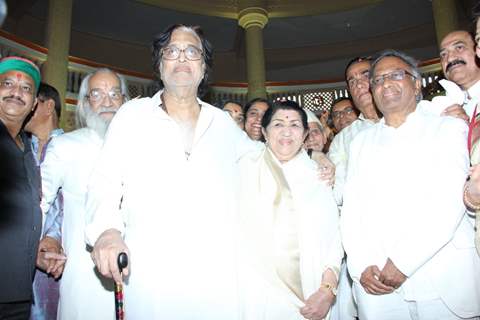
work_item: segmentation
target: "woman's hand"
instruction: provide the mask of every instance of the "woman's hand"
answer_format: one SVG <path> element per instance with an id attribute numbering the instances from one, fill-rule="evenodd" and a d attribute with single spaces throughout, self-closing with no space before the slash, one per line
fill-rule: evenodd
<path id="1" fill-rule="evenodd" d="M 304 307 L 300 309 L 300 312 L 305 319 L 316 320 L 321 320 L 325 318 L 329 310 L 335 299 L 335 297 L 333 293 L 330 289 L 322 287 L 309 297 L 306 301 Z"/>
<path id="2" fill-rule="evenodd" d="M 129 272 L 129 266 L 122 270 L 122 275 L 120 273 L 118 266 L 117 260 L 120 253 L 125 252 L 129 258 L 130 256 L 129 251 L 123 240 L 120 232 L 115 229 L 110 229 L 103 232 L 97 240 L 92 251 L 91 256 L 93 261 L 102 275 L 109 278 L 113 278 L 115 282 L 120 283 L 122 282 L 122 276 L 128 276 Z"/>
<path id="3" fill-rule="evenodd" d="M 320 152 L 313 151 L 312 154 L 311 158 L 318 164 L 319 168 L 318 170 L 319 174 L 319 178 L 324 181 L 326 181 L 329 186 L 333 185 L 335 181 L 335 166 L 328 158 L 324 153 Z"/>

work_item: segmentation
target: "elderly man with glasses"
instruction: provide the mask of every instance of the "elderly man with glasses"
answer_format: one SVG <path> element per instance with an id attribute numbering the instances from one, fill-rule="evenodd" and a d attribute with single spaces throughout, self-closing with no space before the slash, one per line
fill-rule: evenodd
<path id="1" fill-rule="evenodd" d="M 87 222 L 87 240 L 94 246 L 93 257 L 100 272 L 122 283 L 122 275 L 129 278 L 125 287 L 125 314 L 127 319 L 191 319 L 220 320 L 239 319 L 240 301 L 236 229 L 238 222 L 236 215 L 236 184 L 238 177 L 237 160 L 250 149 L 260 147 L 260 143 L 254 142 L 235 124 L 227 113 L 199 99 L 208 87 L 208 76 L 212 63 L 212 48 L 199 26 L 172 25 L 153 40 L 153 66 L 163 88 L 151 98 L 135 99 L 126 104 L 112 123 L 97 165 L 94 170 L 86 203 L 93 217 Z M 123 251 L 127 253 L 130 263 L 121 275 L 117 266 L 117 255 Z"/>
<path id="2" fill-rule="evenodd" d="M 474 230 L 466 215 L 462 200 L 463 186 L 467 175 L 469 160 L 466 142 L 467 124 L 462 120 L 451 117 L 442 117 L 417 107 L 421 97 L 421 77 L 415 61 L 404 54 L 393 50 L 388 50 L 379 54 L 372 63 L 369 78 L 372 93 L 376 103 L 384 118 L 370 128 L 358 133 L 350 147 L 350 159 L 355 159 L 348 168 L 341 219 L 342 238 L 347 257 L 348 270 L 353 280 L 353 289 L 357 304 L 360 319 L 477 319 L 480 315 L 480 260 L 474 248 Z"/>
<path id="3" fill-rule="evenodd" d="M 114 319 L 114 312 L 113 285 L 110 280 L 104 278 L 95 271 L 95 267 L 85 244 L 85 228 L 86 212 L 85 205 L 88 181 L 103 143 L 106 131 L 112 119 L 122 104 L 128 100 L 127 86 L 123 77 L 108 69 L 100 69 L 84 77 L 81 84 L 76 112 L 76 121 L 79 129 L 69 133 L 54 137 L 48 146 L 45 157 L 41 165 L 43 198 L 41 206 L 44 213 L 48 211 L 54 202 L 58 189 L 62 189 L 64 201 L 64 209 L 62 231 L 62 245 L 67 259 L 60 283 L 60 293 L 58 313 L 58 319 Z"/>

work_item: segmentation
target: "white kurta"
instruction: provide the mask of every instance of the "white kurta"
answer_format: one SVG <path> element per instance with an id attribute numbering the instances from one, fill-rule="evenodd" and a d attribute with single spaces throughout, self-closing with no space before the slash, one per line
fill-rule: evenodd
<path id="1" fill-rule="evenodd" d="M 356 159 L 349 163 L 341 221 L 343 245 L 347 254 L 348 269 L 354 281 L 358 282 L 362 273 L 368 266 L 375 265 L 382 269 L 389 258 L 408 278 L 399 290 L 405 301 L 425 301 L 441 298 L 451 311 L 462 317 L 480 316 L 480 260 L 474 249 L 474 231 L 465 214 L 465 208 L 462 202 L 463 187 L 467 173 L 469 160 L 466 145 L 467 127 L 463 121 L 450 117 L 440 117 L 417 110 L 409 115 L 404 123 L 398 128 L 388 127 L 382 120 L 373 127 L 359 133 L 351 144 L 350 159 Z M 359 305 L 359 310 L 366 307 Z"/>
<path id="2" fill-rule="evenodd" d="M 276 250 L 278 243 L 275 239 L 278 231 L 276 226 L 281 215 L 293 214 L 295 229 L 298 240 L 299 268 L 303 297 L 306 299 L 319 289 L 324 271 L 328 268 L 338 272 L 343 255 L 339 232 L 338 211 L 331 189 L 318 179 L 316 170 L 317 166 L 303 150 L 293 159 L 281 165 L 272 155 L 275 164 L 281 169 L 289 188 L 292 200 L 290 204 L 283 193 L 279 202 L 275 205 L 280 190 L 271 171 L 264 159 L 264 152 L 270 152 L 263 150 L 249 153 L 240 160 L 241 186 L 241 203 L 242 247 L 244 254 L 244 267 L 242 277 L 244 304 L 244 320 L 267 320 L 280 319 L 284 320 L 303 319 L 298 309 L 305 305 L 279 276 L 279 270 L 276 264 Z"/>
<path id="3" fill-rule="evenodd" d="M 115 315 L 114 310 L 112 281 L 98 276 L 94 270 L 94 265 L 85 244 L 85 200 L 89 178 L 102 145 L 102 140 L 92 129 L 84 128 L 53 138 L 48 146 L 45 158 L 41 166 L 42 184 L 42 211 L 47 212 L 55 198 L 60 187 L 62 188 L 64 203 L 64 214 L 62 228 L 62 245 L 67 256 L 67 260 L 60 284 L 60 296 L 58 314 L 58 318 L 67 320 L 80 319 L 114 319 Z"/>
<path id="4" fill-rule="evenodd" d="M 352 141 L 358 133 L 374 125 L 373 121 L 364 118 L 361 114 L 358 119 L 342 130 L 335 136 L 329 148 L 328 156 L 335 166 L 335 175 L 334 194 L 338 205 L 341 206 L 343 201 L 343 192 L 347 171 L 347 167 L 349 156 L 349 148 Z"/>
<path id="5" fill-rule="evenodd" d="M 92 178 L 87 203 L 91 215 L 87 229 L 87 239 L 92 245 L 103 231 L 112 228 L 120 230 L 130 251 L 130 275 L 125 287 L 125 310 L 127 319 L 191 319 L 222 320 L 239 319 L 236 237 L 236 210 L 235 191 L 238 171 L 236 165 L 238 158 L 248 150 L 259 147 L 246 136 L 226 113 L 199 100 L 202 106 L 196 128 L 190 157 L 186 160 L 181 132 L 177 123 L 161 109 L 159 92 L 152 98 L 134 99 L 125 104 L 113 120 L 109 128 L 101 156 Z M 122 197 L 121 209 L 119 204 Z"/>
<path id="6" fill-rule="evenodd" d="M 463 106 L 467 114 L 468 116 L 469 114 L 470 119 L 472 118 L 475 110 L 476 105 L 477 107 L 477 111 L 476 109 L 477 115 L 480 111 L 480 106 L 477 106 L 480 101 L 480 81 L 477 81 L 476 83 L 467 90 L 465 90 L 466 97 L 467 95 L 466 102 Z"/>

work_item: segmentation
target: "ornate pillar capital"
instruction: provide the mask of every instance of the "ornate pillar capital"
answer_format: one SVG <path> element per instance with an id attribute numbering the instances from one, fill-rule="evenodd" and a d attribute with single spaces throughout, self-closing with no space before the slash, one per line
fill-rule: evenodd
<path id="1" fill-rule="evenodd" d="M 242 9 L 239 13 L 238 23 L 242 28 L 247 29 L 254 26 L 258 27 L 263 29 L 268 21 L 268 12 L 264 9 L 260 7 L 251 7 L 249 8 Z"/>

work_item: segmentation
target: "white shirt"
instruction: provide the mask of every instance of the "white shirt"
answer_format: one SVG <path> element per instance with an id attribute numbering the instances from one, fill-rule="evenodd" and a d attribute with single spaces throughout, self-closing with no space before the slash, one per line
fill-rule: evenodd
<path id="1" fill-rule="evenodd" d="M 475 110 L 475 108 L 480 101 L 480 81 L 477 81 L 474 85 L 467 90 L 465 91 L 467 95 L 466 99 L 466 103 L 463 106 L 467 114 L 470 118 L 471 119 Z M 480 111 L 477 106 L 477 113 L 479 113 Z"/>
<path id="2" fill-rule="evenodd" d="M 382 120 L 372 127 L 359 133 L 350 148 L 350 159 L 356 159 L 349 164 L 341 220 L 342 238 L 347 257 L 348 268 L 353 280 L 359 282 L 362 273 L 368 266 L 377 265 L 381 271 L 389 257 L 408 279 L 401 287 L 405 300 L 422 300 L 440 296 L 450 309 L 460 315 L 478 315 L 480 298 L 478 288 L 480 281 L 480 260 L 473 247 L 473 229 L 467 219 L 462 201 L 463 187 L 467 175 L 469 160 L 466 145 L 467 126 L 463 121 L 450 117 L 441 117 L 417 110 L 409 115 L 404 123 L 398 128 L 390 127 Z"/>
<path id="3" fill-rule="evenodd" d="M 349 150 L 351 142 L 359 132 L 374 125 L 374 121 L 364 118 L 362 113 L 358 118 L 358 119 L 342 130 L 335 136 L 329 148 L 328 156 L 335 166 L 335 174 L 334 195 L 338 205 L 342 205 L 343 199 L 343 192 L 347 170 L 347 166 L 349 155 Z"/>
<path id="4" fill-rule="evenodd" d="M 88 181 L 97 157 L 100 152 L 103 141 L 93 129 L 83 128 L 53 138 L 47 148 L 45 158 L 41 164 L 42 184 L 42 211 L 47 213 L 57 196 L 58 189 L 62 187 L 63 199 L 62 246 L 67 256 L 67 260 L 60 284 L 60 294 L 58 314 L 58 319 L 108 319 L 114 317 L 113 282 L 110 280 L 97 275 L 94 271 L 94 265 L 85 244 L 85 222 L 86 216 L 85 203 Z"/>
<path id="5" fill-rule="evenodd" d="M 113 120 L 106 137 L 104 147 L 92 178 L 87 203 L 90 214 L 86 233 L 88 242 L 92 245 L 103 231 L 112 228 L 120 230 L 130 251 L 130 274 L 125 290 L 125 310 L 127 319 L 189 319 L 222 320 L 237 319 L 238 311 L 236 232 L 236 203 L 235 192 L 237 173 L 236 161 L 245 152 L 257 147 L 235 123 L 228 114 L 199 100 L 202 106 L 196 126 L 190 157 L 186 160 L 180 126 L 160 108 L 160 91 L 152 98 L 134 99 L 124 105 Z"/>

